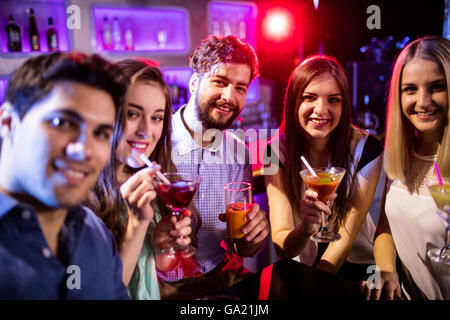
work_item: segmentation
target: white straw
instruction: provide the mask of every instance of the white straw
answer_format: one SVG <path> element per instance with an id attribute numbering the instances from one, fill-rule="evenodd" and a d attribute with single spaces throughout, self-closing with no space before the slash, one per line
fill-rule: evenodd
<path id="1" fill-rule="evenodd" d="M 147 158 L 145 154 L 144 155 L 143 153 L 139 156 L 142 161 L 145 162 L 146 165 L 151 168 L 154 168 L 154 166 L 152 162 Z M 155 174 L 162 180 L 164 184 L 170 185 L 171 183 L 158 169 Z"/>
<path id="2" fill-rule="evenodd" d="M 307 161 L 304 156 L 301 156 L 301 159 L 302 161 L 313 176 L 317 177 L 317 175 L 313 169 Z"/>

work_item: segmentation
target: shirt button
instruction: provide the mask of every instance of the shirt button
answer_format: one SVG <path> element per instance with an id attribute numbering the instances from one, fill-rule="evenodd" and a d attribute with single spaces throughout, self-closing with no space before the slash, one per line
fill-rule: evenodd
<path id="1" fill-rule="evenodd" d="M 204 199 L 205 198 L 205 194 L 203 192 L 200 196 L 201 199 Z"/>
<path id="2" fill-rule="evenodd" d="M 30 218 L 31 216 L 31 214 L 29 210 L 23 210 L 21 214 L 22 218 L 26 220 Z"/>
<path id="3" fill-rule="evenodd" d="M 49 258 L 52 254 L 49 248 L 45 247 L 42 250 L 42 255 L 43 253 L 44 257 Z"/>

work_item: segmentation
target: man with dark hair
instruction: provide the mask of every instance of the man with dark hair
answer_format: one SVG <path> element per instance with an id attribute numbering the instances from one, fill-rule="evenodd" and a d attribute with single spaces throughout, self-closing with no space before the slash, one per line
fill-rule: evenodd
<path id="1" fill-rule="evenodd" d="M 115 66 L 97 56 L 88 56 L 78 53 L 54 53 L 31 58 L 13 72 L 9 80 L 5 101 L 0 108 L 0 134 L 2 141 L 0 157 L 0 266 L 0 299 L 128 299 L 127 291 L 122 282 L 122 264 L 113 237 L 101 221 L 92 211 L 78 205 L 95 182 L 99 173 L 110 157 L 113 138 L 123 125 L 116 121 L 123 89 L 122 85 L 114 81 Z"/>
<path id="2" fill-rule="evenodd" d="M 225 198 L 224 185 L 229 182 L 238 181 L 252 182 L 252 169 L 248 150 L 240 139 L 228 129 L 243 109 L 248 88 L 251 82 L 258 74 L 258 64 L 256 54 L 252 47 L 233 36 L 221 37 L 212 36 L 202 42 L 191 57 L 190 66 L 194 71 L 189 84 L 191 97 L 187 105 L 181 107 L 174 115 L 172 122 L 172 141 L 173 145 L 172 158 L 177 167 L 178 171 L 199 173 L 204 177 L 192 203 L 193 207 L 198 213 L 201 221 L 197 221 L 193 215 L 193 230 L 197 230 L 198 247 L 195 257 L 204 276 L 194 279 L 186 279 L 171 283 L 178 288 L 182 298 L 198 297 L 217 293 L 245 277 L 246 270 L 243 266 L 243 257 L 254 256 L 262 246 L 269 232 L 269 226 L 264 212 L 256 203 L 247 216 L 249 222 L 241 229 L 245 236 L 238 241 L 231 241 L 227 236 L 226 224 L 219 220 L 219 214 L 225 212 Z M 160 277 L 168 281 L 177 280 L 185 276 L 178 270 L 170 275 L 160 273 Z"/>

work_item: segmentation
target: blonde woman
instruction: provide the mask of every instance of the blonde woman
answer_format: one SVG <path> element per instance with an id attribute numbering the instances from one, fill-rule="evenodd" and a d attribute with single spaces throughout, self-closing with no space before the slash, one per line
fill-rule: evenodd
<path id="1" fill-rule="evenodd" d="M 388 179 L 385 188 L 374 248 L 375 263 L 381 268 L 381 288 L 372 290 L 366 289 L 367 298 L 378 299 L 382 298 L 433 299 L 450 299 L 449 266 L 433 263 L 427 256 L 427 249 L 441 247 L 445 237 L 445 228 L 436 213 L 436 206 L 426 188 L 426 184 L 434 175 L 434 161 L 438 162 L 442 176 L 450 176 L 450 133 L 448 125 L 450 117 L 448 92 L 450 77 L 450 43 L 447 39 L 439 37 L 425 37 L 412 42 L 401 52 L 396 61 L 391 81 L 388 105 L 387 132 L 385 144 L 384 166 Z M 396 269 L 396 257 L 398 253 L 401 271 Z"/>

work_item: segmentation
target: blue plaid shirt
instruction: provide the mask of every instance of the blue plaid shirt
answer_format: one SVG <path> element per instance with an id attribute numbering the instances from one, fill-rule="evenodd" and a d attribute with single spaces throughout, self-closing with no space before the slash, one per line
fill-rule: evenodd
<path id="1" fill-rule="evenodd" d="M 0 194 L 0 299 L 128 299 L 127 290 L 122 281 L 122 263 L 113 236 L 100 219 L 90 210 L 80 206 L 70 209 L 59 234 L 58 245 L 59 258 L 55 257 L 49 248 L 34 210 L 1 193 Z"/>
<path id="2" fill-rule="evenodd" d="M 197 173 L 203 176 L 203 180 L 191 204 L 200 216 L 201 221 L 193 220 L 192 225 L 194 232 L 199 227 L 197 234 L 198 246 L 195 257 L 200 265 L 202 272 L 206 273 L 215 268 L 224 258 L 225 251 L 219 243 L 227 237 L 226 223 L 222 222 L 218 219 L 219 214 L 225 212 L 225 202 L 224 185 L 229 182 L 238 181 L 252 182 L 252 169 L 249 152 L 244 142 L 240 139 L 230 130 L 218 131 L 214 142 L 205 148 L 198 145 L 194 140 L 184 125 L 181 115 L 184 106 L 174 114 L 172 121 L 172 158 L 179 172 Z M 178 278 L 183 277 L 179 274 Z"/>

